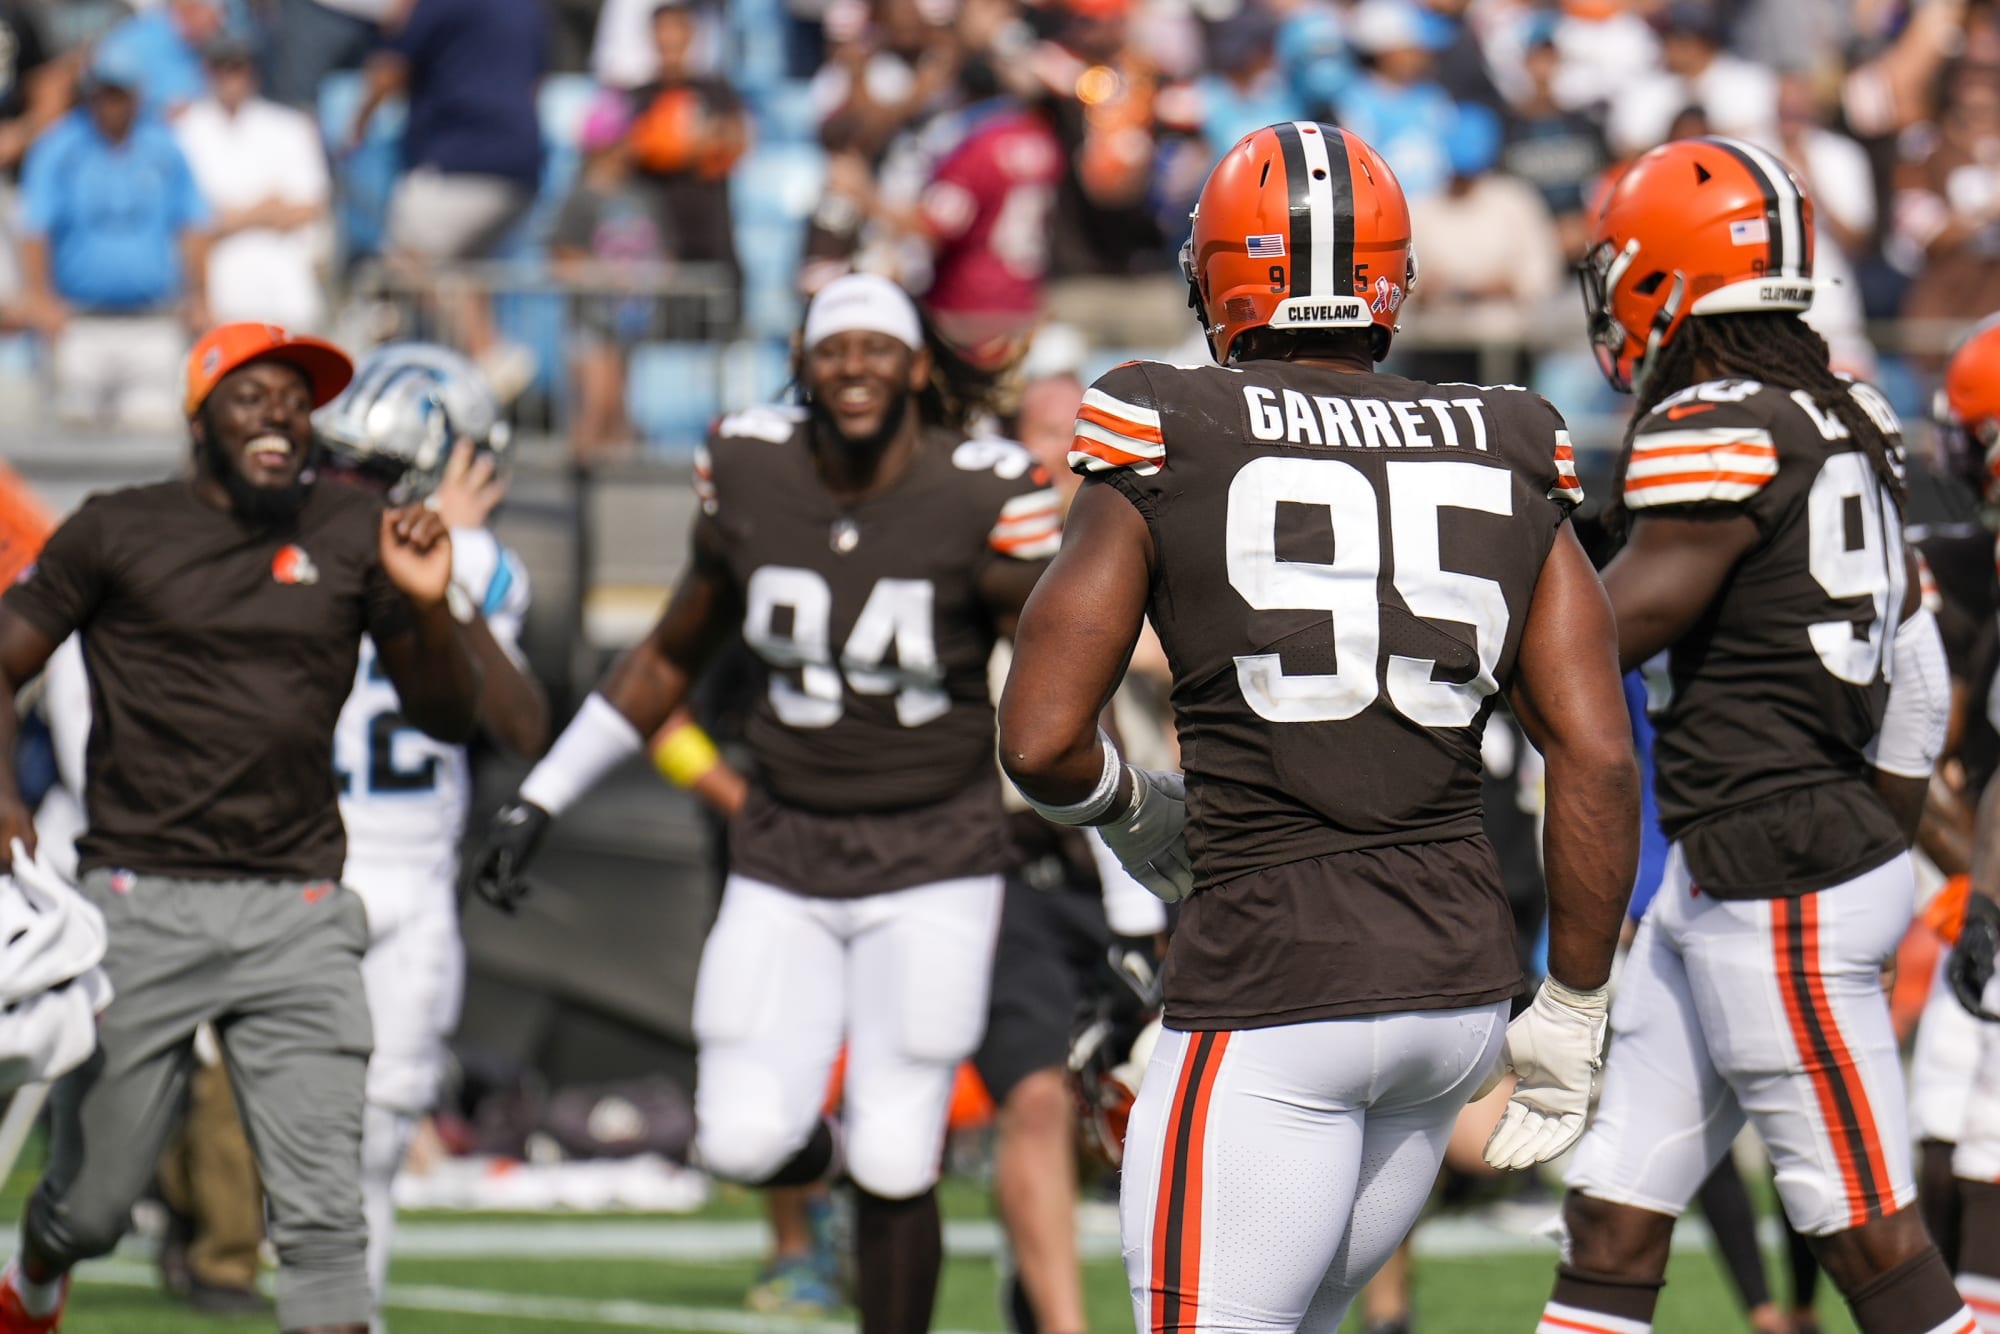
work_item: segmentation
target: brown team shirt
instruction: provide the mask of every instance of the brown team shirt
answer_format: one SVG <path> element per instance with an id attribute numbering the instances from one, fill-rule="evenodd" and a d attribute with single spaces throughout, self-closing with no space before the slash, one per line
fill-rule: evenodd
<path id="1" fill-rule="evenodd" d="M 1512 995 L 1521 984 L 1512 919 L 1495 856 L 1482 831 L 1481 734 L 1498 695 L 1510 685 L 1523 626 L 1546 557 L 1579 492 L 1564 424 L 1548 403 L 1522 389 L 1445 385 L 1269 362 L 1233 368 L 1130 363 L 1105 374 L 1085 396 L 1071 462 L 1078 472 L 1121 491 L 1148 521 L 1158 558 L 1149 610 L 1175 674 L 1172 696 L 1188 788 L 1188 839 L 1197 883 L 1172 939 L 1166 970 L 1166 1021 L 1179 1029 L 1231 1029 L 1371 1013 L 1477 1005 Z"/>
<path id="2" fill-rule="evenodd" d="M 79 840 L 81 870 L 105 867 L 197 878 L 337 878 L 346 855 L 331 752 L 336 719 L 351 689 L 363 632 L 381 641 L 410 629 L 412 612 L 378 561 L 380 503 L 348 487 L 316 485 L 296 523 L 282 529 L 255 527 L 200 500 L 187 481 L 176 481 L 93 496 L 55 532 L 37 561 L 4 596 L 4 605 L 55 642 L 81 630 L 94 708 L 85 768 L 89 830 Z"/>
<path id="3" fill-rule="evenodd" d="M 732 870 L 813 896 L 852 897 L 1004 869 L 1008 853 L 994 758 L 994 716 L 986 670 L 997 632 L 980 583 L 996 561 L 1036 571 L 1059 544 L 1060 507 L 1045 475 L 1015 442 L 932 431 L 895 485 L 850 507 L 838 504 L 817 474 L 804 410 L 765 407 L 725 417 L 697 459 L 696 486 L 704 509 L 695 534 L 696 559 L 713 564 L 742 601 L 742 634 L 763 675 L 745 732 L 757 769 L 752 793 L 731 834 Z"/>
<path id="4" fill-rule="evenodd" d="M 1655 789 L 1662 830 L 1682 847 L 1694 880 L 1705 893 L 1724 899 L 1790 898 L 1840 884 L 1899 856 L 1906 846 L 1900 826 L 1877 791 L 1870 750 L 1886 707 L 1893 640 L 1905 594 L 1904 538 L 1898 504 L 1844 424 L 1806 395 L 1742 378 L 1699 383 L 1665 399 L 1637 426 L 1625 461 L 1622 500 L 1637 524 L 1652 516 L 1682 519 L 1747 517 L 1759 534 L 1699 620 L 1669 650 L 1671 697 L 1655 714 Z M 1900 452 L 1899 428 L 1879 392 L 1857 382 L 1849 391 Z"/>

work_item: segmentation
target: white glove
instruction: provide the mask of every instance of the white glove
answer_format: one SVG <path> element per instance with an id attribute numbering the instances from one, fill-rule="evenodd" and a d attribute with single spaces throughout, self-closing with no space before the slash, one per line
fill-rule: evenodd
<path id="1" fill-rule="evenodd" d="M 1132 877 L 1159 898 L 1169 903 L 1183 900 L 1192 892 L 1193 876 L 1185 835 L 1186 812 L 1184 779 L 1180 774 L 1143 769 L 1127 764 L 1134 786 L 1133 803 L 1121 818 L 1096 826 L 1099 835 Z"/>
<path id="2" fill-rule="evenodd" d="M 1608 987 L 1579 993 L 1548 977 L 1530 1007 L 1508 1025 L 1501 1070 L 1515 1073 L 1518 1082 L 1503 1117 L 1484 1148 L 1485 1161 L 1497 1170 L 1519 1170 L 1552 1159 L 1570 1148 L 1583 1133 L 1596 1073 L 1600 1068 L 1608 1018 Z"/>

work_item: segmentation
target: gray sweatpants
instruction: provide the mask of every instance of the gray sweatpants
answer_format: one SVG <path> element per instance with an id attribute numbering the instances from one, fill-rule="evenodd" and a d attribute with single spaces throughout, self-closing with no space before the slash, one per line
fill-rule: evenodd
<path id="1" fill-rule="evenodd" d="M 186 880 L 99 870 L 84 877 L 83 893 L 105 913 L 109 943 L 104 965 L 117 994 L 100 1021 L 98 1053 L 53 1090 L 50 1167 L 32 1197 L 24 1226 L 30 1247 L 63 1267 L 110 1251 L 128 1226 L 131 1207 L 146 1187 L 184 1106 L 197 1025 L 213 1021 L 267 1192 L 271 1235 L 281 1261 L 276 1312 L 282 1329 L 368 1323 L 372 1305 L 364 1261 L 366 1236 L 359 1180 L 365 1072 L 373 1040 L 359 964 L 368 942 L 367 914 L 358 895 L 332 882 Z"/>

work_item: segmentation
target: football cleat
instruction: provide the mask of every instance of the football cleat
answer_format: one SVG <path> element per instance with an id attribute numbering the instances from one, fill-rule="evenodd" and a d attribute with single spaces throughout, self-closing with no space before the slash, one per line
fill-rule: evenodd
<path id="1" fill-rule="evenodd" d="M 824 1316 L 836 1312 L 842 1305 L 839 1295 L 812 1257 L 801 1257 L 777 1261 L 766 1267 L 746 1296 L 746 1304 L 752 1311 L 768 1315 L 803 1316 Z"/>
<path id="2" fill-rule="evenodd" d="M 0 1276 L 0 1334 L 47 1334 L 58 1329 L 61 1323 L 71 1280 L 66 1274 L 61 1281 L 61 1290 L 55 1309 L 47 1315 L 37 1316 L 28 1311 L 16 1286 L 17 1272 L 11 1263 Z"/>

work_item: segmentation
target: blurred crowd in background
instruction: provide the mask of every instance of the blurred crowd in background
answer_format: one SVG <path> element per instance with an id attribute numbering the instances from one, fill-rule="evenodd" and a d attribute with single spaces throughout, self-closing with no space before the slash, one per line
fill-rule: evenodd
<path id="1" fill-rule="evenodd" d="M 1875 376 L 1905 412 L 1920 412 L 1951 331 L 2000 307 L 2000 18 L 1985 0 L 962 0 L 0 0 L 0 412 L 24 403 L 59 422 L 111 429 L 175 430 L 171 383 L 192 330 L 248 317 L 331 334 L 356 351 L 390 336 L 432 335 L 467 350 L 528 423 L 567 437 L 579 462 L 687 453 L 715 413 L 782 392 L 801 298 L 850 267 L 885 272 L 907 284 L 942 331 L 977 357 L 1068 386 L 1134 354 L 1192 360 L 1202 352 L 1175 263 L 1192 201 L 1215 158 L 1243 133 L 1277 119 L 1322 118 L 1358 131 L 1391 162 L 1412 202 L 1420 270 L 1395 368 L 1434 378 L 1531 382 L 1573 417 L 1615 411 L 1591 366 L 1570 278 L 1594 194 L 1616 164 L 1670 138 L 1713 131 L 1757 140 L 1789 162 L 1814 194 L 1822 293 L 1812 315 L 1844 368 Z"/>

